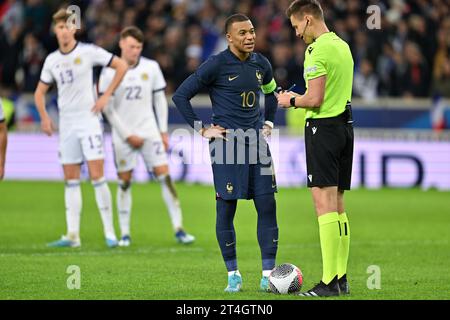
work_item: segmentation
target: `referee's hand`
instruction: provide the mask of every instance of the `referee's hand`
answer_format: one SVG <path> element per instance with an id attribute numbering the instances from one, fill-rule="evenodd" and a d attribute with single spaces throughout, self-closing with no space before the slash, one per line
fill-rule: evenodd
<path id="1" fill-rule="evenodd" d="M 293 107 L 290 103 L 290 99 L 296 95 L 290 91 L 282 91 L 277 95 L 278 105 L 283 108 L 288 108 Z"/>
<path id="2" fill-rule="evenodd" d="M 227 141 L 229 140 L 224 136 L 229 132 L 224 128 L 218 125 L 212 125 L 208 128 L 202 128 L 199 132 L 202 136 L 208 139 L 217 138 L 223 139 Z"/>

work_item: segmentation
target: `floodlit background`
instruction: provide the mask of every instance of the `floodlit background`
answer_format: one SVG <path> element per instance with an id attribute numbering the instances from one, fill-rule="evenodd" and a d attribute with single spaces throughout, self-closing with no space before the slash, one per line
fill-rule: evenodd
<path id="1" fill-rule="evenodd" d="M 9 129 L 5 181 L 0 183 L 0 299 L 43 299 L 129 298 L 158 299 L 224 299 L 225 271 L 214 233 L 215 203 L 206 140 L 179 135 L 187 126 L 170 99 L 179 84 L 210 56 L 227 48 L 223 30 L 226 17 L 237 12 L 248 15 L 256 28 L 256 50 L 267 56 L 272 65 L 277 83 L 285 89 L 296 83 L 295 92 L 304 93 L 303 66 L 305 43 L 296 37 L 284 13 L 290 0 L 154 0 L 99 0 L 86 1 L 0 0 L 0 94 Z M 399 0 L 367 1 L 321 0 L 328 28 L 350 44 L 355 64 L 352 104 L 356 137 L 352 186 L 356 189 L 347 194 L 347 207 L 353 231 L 350 258 L 349 277 L 353 295 L 348 298 L 365 299 L 448 299 L 450 290 L 448 278 L 450 210 L 450 5 L 448 0 Z M 119 55 L 118 36 L 122 28 L 132 25 L 140 27 L 146 36 L 143 56 L 157 60 L 166 78 L 171 146 L 169 153 L 171 175 L 176 179 L 187 230 L 198 238 L 192 247 L 176 247 L 157 183 L 142 184 L 152 179 L 141 161 L 135 172 L 133 219 L 134 246 L 110 251 L 104 247 L 99 219 L 90 183 L 83 183 L 82 249 L 49 250 L 45 244 L 65 232 L 63 177 L 57 154 L 57 135 L 50 138 L 40 132 L 39 116 L 32 100 L 45 57 L 58 47 L 51 29 L 51 16 L 58 8 L 77 5 L 81 14 L 81 28 L 76 36 L 80 41 L 91 42 Z M 292 262 L 303 270 L 306 288 L 319 279 L 321 268 L 316 221 L 306 182 L 302 110 L 280 110 L 276 114 L 277 138 L 270 141 L 279 189 L 277 198 L 280 233 L 279 262 Z M 238 253 L 246 291 L 233 299 L 274 299 L 257 291 L 260 265 L 256 236 L 256 216 L 251 202 L 239 204 L 236 221 Z M 115 196 L 116 176 L 111 150 L 110 127 L 105 123 L 106 175 Z M 210 123 L 211 107 L 207 91 L 192 99 L 195 111 L 205 123 Z M 70 290 L 66 285 L 69 265 L 80 266 L 82 277 L 81 289 Z M 47 98 L 47 110 L 56 123 L 59 118 L 54 88 Z M 381 270 L 381 288 L 371 288 L 368 283 L 373 264 Z M 193 156 L 207 160 L 199 163 L 186 160 Z M 85 168 L 82 179 L 89 180 Z"/>

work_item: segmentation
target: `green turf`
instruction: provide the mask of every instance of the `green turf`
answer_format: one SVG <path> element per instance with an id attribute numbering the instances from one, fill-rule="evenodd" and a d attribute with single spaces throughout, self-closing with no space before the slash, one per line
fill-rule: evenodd
<path id="1" fill-rule="evenodd" d="M 226 282 L 226 272 L 215 237 L 215 207 L 214 192 L 211 187 L 181 184 L 177 185 L 183 209 L 186 229 L 198 238 L 195 244 L 186 247 L 175 243 L 158 184 L 133 185 L 132 247 L 109 249 L 105 246 L 99 214 L 96 209 L 92 187 L 87 182 L 82 185 L 83 207 L 81 226 L 82 247 L 77 249 L 46 249 L 46 243 L 58 239 L 65 231 L 63 183 L 37 182 L 0 182 L 0 299 L 299 299 L 298 297 L 280 296 L 258 292 L 260 276 L 260 257 L 256 237 L 256 214 L 251 201 L 239 201 L 237 215 L 235 220 L 239 266 L 243 279 L 244 291 L 237 294 L 223 293 Z M 450 299 L 450 195 L 447 191 L 389 190 L 356 190 L 347 194 L 347 208 L 352 231 L 349 270 L 351 296 L 338 299 Z M 277 196 L 280 237 L 277 263 L 290 262 L 302 268 L 306 290 L 321 278 L 321 261 L 317 223 L 313 211 L 311 197 L 307 189 L 281 189 Z M 67 268 L 71 265 L 79 266 L 81 273 L 81 289 L 72 291 L 67 288 Z M 379 265 L 381 272 L 381 289 L 368 289 L 367 282 L 370 275 L 366 272 L 370 265 Z M 110 185 L 114 196 L 116 185 Z"/>

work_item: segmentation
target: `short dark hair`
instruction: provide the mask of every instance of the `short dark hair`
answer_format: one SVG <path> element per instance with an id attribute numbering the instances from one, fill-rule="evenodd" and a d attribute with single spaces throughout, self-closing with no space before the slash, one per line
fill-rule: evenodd
<path id="1" fill-rule="evenodd" d="M 322 9 L 320 3 L 316 0 L 294 0 L 290 5 L 286 11 L 286 14 L 289 19 L 292 15 L 295 15 L 301 18 L 306 14 L 310 14 L 316 18 L 323 20 L 324 20 L 323 10 Z"/>
<path id="2" fill-rule="evenodd" d="M 123 29 L 120 34 L 120 39 L 124 39 L 130 36 L 131 37 L 138 41 L 139 43 L 143 43 L 144 41 L 144 35 L 143 33 L 138 27 L 134 26 L 130 26 Z"/>
<path id="3" fill-rule="evenodd" d="M 238 13 L 239 14 L 234 14 L 228 17 L 225 22 L 225 33 L 228 33 L 229 29 L 233 23 L 238 22 L 248 21 L 250 20 L 246 15 Z"/>

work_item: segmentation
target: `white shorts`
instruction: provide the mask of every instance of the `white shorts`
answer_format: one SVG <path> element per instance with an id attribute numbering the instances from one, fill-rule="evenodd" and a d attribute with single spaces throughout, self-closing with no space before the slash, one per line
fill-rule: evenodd
<path id="1" fill-rule="evenodd" d="M 134 149 L 126 142 L 120 139 L 113 139 L 113 144 L 115 164 L 118 172 L 126 172 L 131 171 L 136 167 L 138 154 L 142 155 L 145 164 L 148 171 L 152 171 L 154 167 L 165 165 L 168 163 L 168 157 L 163 144 L 162 140 L 160 136 L 151 138 L 146 138 L 143 146 L 139 149 Z"/>
<path id="2" fill-rule="evenodd" d="M 59 157 L 61 164 L 81 164 L 84 160 L 88 161 L 104 159 L 104 144 L 103 135 L 101 130 L 88 130 L 72 129 L 70 130 L 60 131 L 59 146 Z"/>

